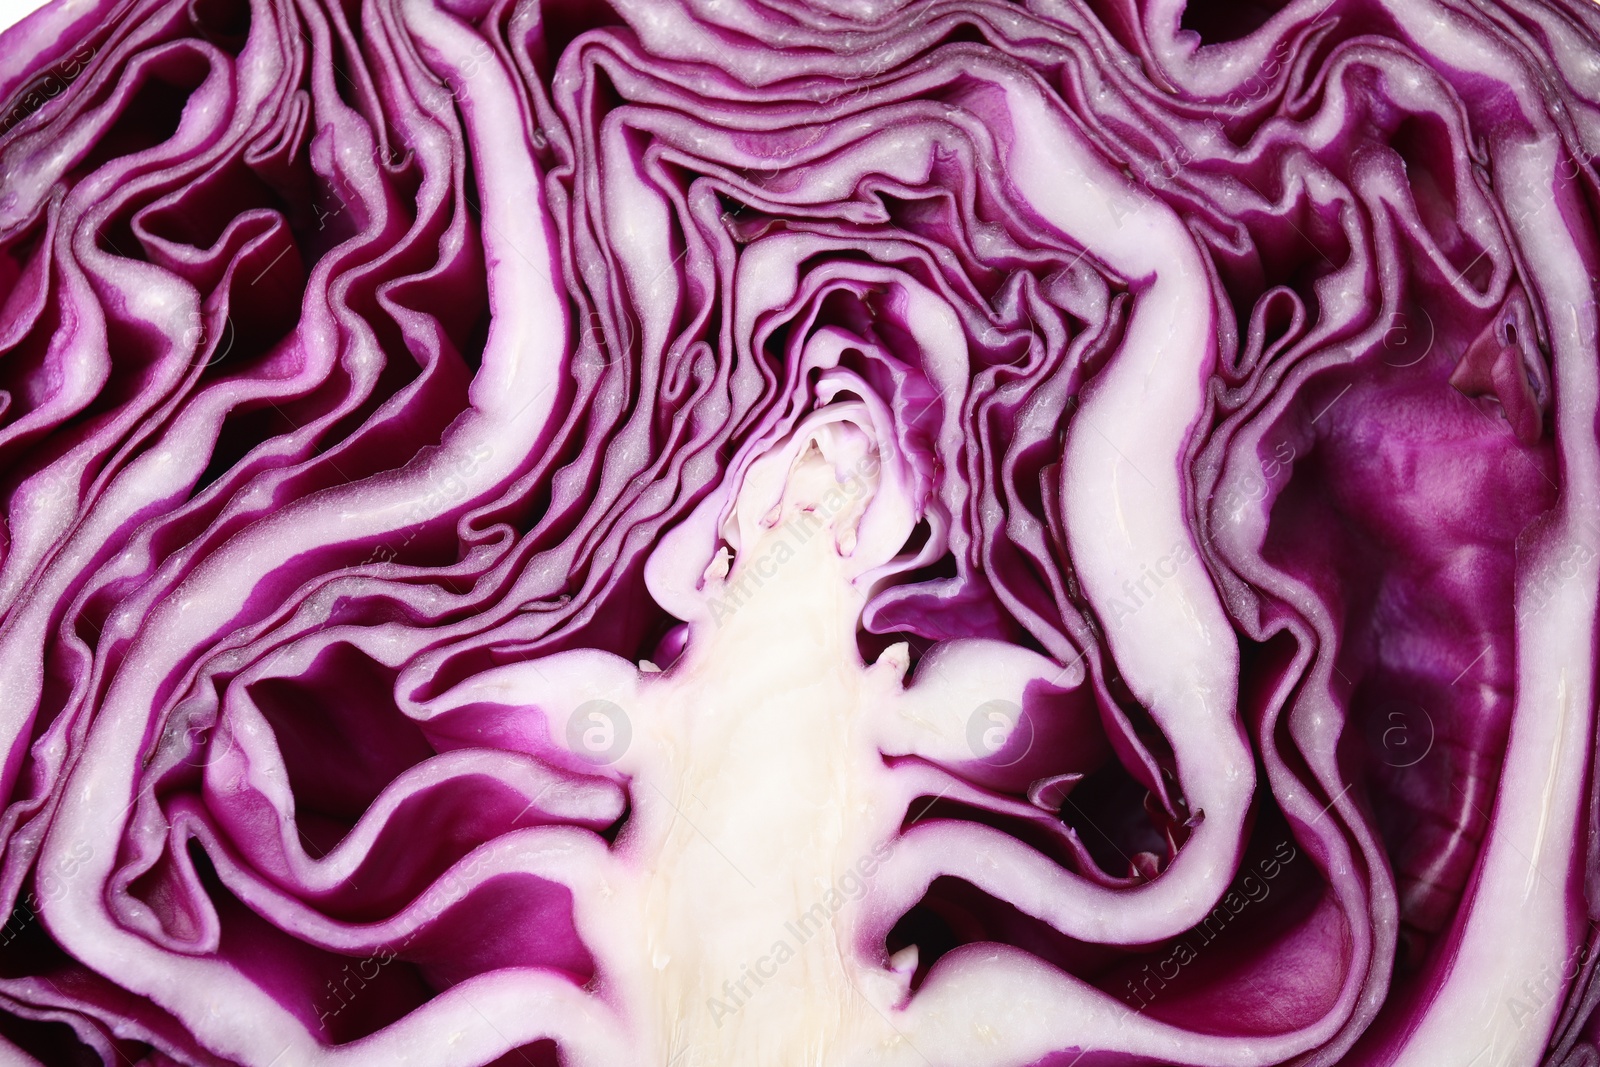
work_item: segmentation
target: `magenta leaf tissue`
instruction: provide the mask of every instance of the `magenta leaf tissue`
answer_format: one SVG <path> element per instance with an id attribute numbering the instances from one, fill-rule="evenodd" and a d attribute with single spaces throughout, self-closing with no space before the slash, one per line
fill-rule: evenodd
<path id="1" fill-rule="evenodd" d="M 1595 787 L 1600 420 L 1600 5 L 1558 0 L 52 0 L 0 35 L 0 901 L 0 1063 L 217 1067 L 1110 1067 L 1593 1067 L 1600 1062 L 1600 791 Z"/>

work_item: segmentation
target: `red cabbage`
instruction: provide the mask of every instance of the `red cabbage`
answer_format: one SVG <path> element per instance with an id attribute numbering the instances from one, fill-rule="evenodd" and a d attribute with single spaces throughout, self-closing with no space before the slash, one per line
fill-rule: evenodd
<path id="1" fill-rule="evenodd" d="M 1600 6 L 1559 0 L 53 0 L 0 35 L 0 724 L 7 742 L 0 813 L 0 1062 L 243 1065 L 1266 1065 L 1600 1065 L 1600 791 L 1594 776 L 1599 539 Z"/>

